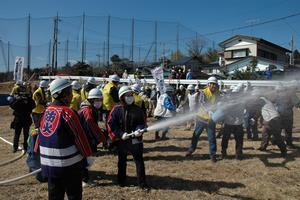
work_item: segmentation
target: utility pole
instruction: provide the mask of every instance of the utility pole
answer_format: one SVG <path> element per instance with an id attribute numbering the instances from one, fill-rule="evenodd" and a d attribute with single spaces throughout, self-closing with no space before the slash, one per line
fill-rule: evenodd
<path id="1" fill-rule="evenodd" d="M 163 43 L 163 68 L 165 65 L 165 43 Z"/>
<path id="2" fill-rule="evenodd" d="M 31 60 L 31 47 L 30 43 L 31 35 L 31 18 L 29 13 L 28 20 L 28 33 L 27 48 L 27 65 L 28 77 L 29 79 Z"/>
<path id="3" fill-rule="evenodd" d="M 51 38 L 49 41 L 48 55 L 48 67 L 52 66 L 51 65 Z"/>
<path id="4" fill-rule="evenodd" d="M 55 69 L 57 70 L 57 56 L 58 40 L 58 20 L 59 22 L 58 13 L 57 15 L 54 19 L 54 27 L 53 40 L 52 57 L 52 67 L 51 71 L 52 73 L 54 68 Z"/>
<path id="5" fill-rule="evenodd" d="M 69 58 L 68 54 L 69 52 L 69 41 L 67 38 L 66 43 L 66 47 L 65 54 L 66 58 L 65 62 L 66 64 L 64 65 L 68 66 L 68 62 Z"/>
<path id="6" fill-rule="evenodd" d="M 130 53 L 131 57 L 131 61 L 133 62 L 134 56 L 134 18 L 132 18 L 132 28 L 131 32 L 132 30 L 131 35 L 131 55 Z"/>
<path id="7" fill-rule="evenodd" d="M 83 13 L 83 17 L 82 19 L 83 25 L 82 29 L 83 27 L 82 34 L 82 50 L 81 48 L 82 52 L 81 63 L 83 64 L 85 60 L 85 13 Z"/>
<path id="8" fill-rule="evenodd" d="M 122 60 L 124 57 L 124 43 L 122 43 Z"/>
<path id="9" fill-rule="evenodd" d="M 104 40 L 103 47 L 103 66 L 105 66 L 106 62 L 105 58 L 106 60 L 106 43 Z"/>
<path id="10" fill-rule="evenodd" d="M 10 69 L 10 43 L 8 40 L 8 47 L 7 51 L 8 49 L 7 62 L 7 73 L 9 73 Z"/>
<path id="11" fill-rule="evenodd" d="M 110 52 L 109 53 L 110 49 L 110 25 L 111 21 L 110 23 L 111 18 L 109 14 L 108 18 L 107 27 L 107 56 L 106 54 L 107 58 L 107 67 L 109 67 L 109 58 L 110 54 L 109 56 Z"/>
<path id="12" fill-rule="evenodd" d="M 176 61 L 178 59 L 179 47 L 179 27 L 180 29 L 179 24 L 177 21 L 177 26 L 176 41 Z"/>
<path id="13" fill-rule="evenodd" d="M 291 44 L 291 50 L 290 61 L 290 65 L 294 65 L 294 54 L 293 56 L 294 52 L 294 39 L 293 34 L 291 40 L 290 46 Z"/>
<path id="14" fill-rule="evenodd" d="M 158 32 L 157 27 L 157 21 L 155 21 L 155 25 L 154 36 L 154 46 L 155 44 L 154 49 L 154 61 L 157 62 L 157 30 Z"/>

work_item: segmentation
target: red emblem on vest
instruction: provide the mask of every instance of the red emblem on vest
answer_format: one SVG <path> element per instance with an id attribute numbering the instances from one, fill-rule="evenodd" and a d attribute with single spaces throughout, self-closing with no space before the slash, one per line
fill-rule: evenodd
<path id="1" fill-rule="evenodd" d="M 59 114 L 58 110 L 52 107 L 49 107 L 46 111 L 43 118 L 40 129 L 42 135 L 46 137 L 50 137 L 56 130 L 59 124 L 60 112 Z"/>

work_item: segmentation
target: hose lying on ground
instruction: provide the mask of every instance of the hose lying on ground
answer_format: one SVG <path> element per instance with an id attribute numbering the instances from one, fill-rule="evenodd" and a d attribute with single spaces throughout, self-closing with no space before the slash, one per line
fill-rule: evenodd
<path id="1" fill-rule="evenodd" d="M 0 167 L 6 165 L 15 161 L 18 160 L 24 156 L 26 152 L 20 147 L 18 147 L 19 150 L 23 150 L 21 152 L 21 154 L 14 158 L 0 163 Z M 11 144 L 9 145 L 13 146 L 13 144 L 5 139 L 1 137 L 0 138 L 0 139 L 8 144 Z"/>
<path id="2" fill-rule="evenodd" d="M 9 183 L 15 182 L 19 180 L 23 179 L 29 176 L 34 175 L 40 172 L 42 170 L 40 169 L 42 168 L 38 169 L 34 171 L 24 175 L 10 179 L 6 180 L 0 181 L 0 185 L 1 185 Z M 0 163 L 0 166 L 2 166 L 15 161 L 16 160 L 20 159 L 21 157 L 25 155 L 26 152 L 23 150 L 22 150 L 22 154 L 15 158 L 7 161 L 5 162 Z M 11 145 L 12 147 L 13 145 L 13 144 L 5 139 L 1 137 L 0 138 L 1 140 Z M 22 149 L 23 148 L 18 147 L 18 149 Z"/>

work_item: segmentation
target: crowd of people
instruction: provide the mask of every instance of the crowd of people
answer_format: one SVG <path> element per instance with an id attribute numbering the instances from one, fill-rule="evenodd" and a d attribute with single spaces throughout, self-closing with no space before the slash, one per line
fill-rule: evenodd
<path id="1" fill-rule="evenodd" d="M 232 133 L 236 143 L 236 159 L 243 160 L 243 149 L 244 131 L 248 140 L 259 140 L 258 127 L 262 125 L 262 131 L 260 151 L 266 151 L 270 141 L 279 147 L 282 157 L 287 157 L 287 148 L 295 148 L 292 135 L 293 121 L 293 107 L 300 107 L 300 101 L 296 95 L 296 87 L 287 88 L 280 86 L 265 89 L 252 87 L 250 83 L 242 84 L 228 88 L 220 88 L 218 79 L 212 76 L 208 79 L 205 88 L 200 85 L 176 86 L 166 85 L 164 91 L 159 91 L 156 85 L 144 85 L 140 82 L 130 85 L 120 83 L 119 75 L 112 75 L 109 82 L 99 84 L 92 76 L 83 85 L 78 81 L 69 82 L 65 79 L 55 79 L 50 83 L 44 80 L 39 83 L 39 87 L 32 92 L 28 83 L 17 81 L 12 91 L 10 106 L 13 110 L 14 119 L 10 127 L 15 130 L 13 152 L 18 150 L 20 133 L 23 128 L 24 136 L 23 149 L 28 151 L 28 165 L 31 171 L 41 167 L 42 173 L 37 176 L 38 181 L 47 181 L 49 199 L 63 199 L 66 192 L 69 199 L 82 199 L 82 187 L 90 182 L 88 168 L 91 164 L 91 157 L 97 154 L 99 144 L 108 149 L 116 151 L 118 158 L 118 168 L 117 181 L 120 186 L 126 185 L 126 170 L 127 154 L 132 154 L 136 166 L 138 187 L 148 188 L 143 157 L 143 133 L 147 125 L 147 117 L 153 117 L 156 122 L 165 121 L 178 115 L 184 115 L 188 113 L 195 113 L 194 118 L 186 122 L 185 131 L 193 130 L 190 144 L 187 148 L 185 156 L 191 156 L 196 150 L 200 136 L 205 128 L 208 138 L 210 158 L 212 162 L 218 162 L 216 137 L 222 137 L 221 146 L 221 159 L 227 159 L 228 142 Z M 155 140 L 168 140 L 171 133 L 167 126 L 155 131 Z M 33 121 L 35 130 L 29 135 L 29 130 Z M 103 127 L 99 126 L 100 121 L 105 122 Z M 28 148 L 27 137 L 30 137 Z M 281 136 L 284 131 L 285 137 Z"/>

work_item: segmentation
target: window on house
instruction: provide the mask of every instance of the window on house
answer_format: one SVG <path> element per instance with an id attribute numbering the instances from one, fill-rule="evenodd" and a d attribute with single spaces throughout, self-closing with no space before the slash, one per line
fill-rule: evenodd
<path id="1" fill-rule="evenodd" d="M 233 58 L 232 57 L 232 52 L 230 51 L 225 51 L 224 54 L 224 58 L 227 59 Z"/>
<path id="2" fill-rule="evenodd" d="M 248 56 L 247 55 L 247 49 L 243 49 L 239 50 L 233 50 L 232 53 L 232 58 L 240 58 Z"/>
<path id="3" fill-rule="evenodd" d="M 260 49 L 258 49 L 257 55 L 264 58 L 272 60 L 276 60 L 275 61 L 277 60 L 277 55 L 273 53 Z"/>

